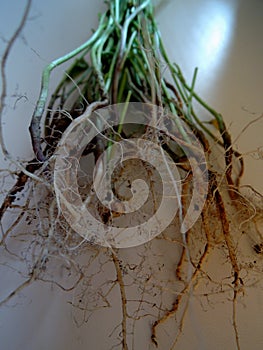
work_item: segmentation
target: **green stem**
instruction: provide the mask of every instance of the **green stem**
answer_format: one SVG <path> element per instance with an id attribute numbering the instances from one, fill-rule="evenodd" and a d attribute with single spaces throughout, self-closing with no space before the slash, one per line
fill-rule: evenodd
<path id="1" fill-rule="evenodd" d="M 99 29 L 94 33 L 90 39 L 76 49 L 65 55 L 53 61 L 44 68 L 42 75 L 41 88 L 39 97 L 32 119 L 30 126 L 30 130 L 33 147 L 36 155 L 37 159 L 43 162 L 46 160 L 41 147 L 41 143 L 40 138 L 41 136 L 40 123 L 45 107 L 48 95 L 50 75 L 54 68 L 58 67 L 58 66 L 74 57 L 85 50 L 93 44 L 100 36 L 103 29 L 103 22 L 106 15 L 104 14 L 101 19 Z"/>

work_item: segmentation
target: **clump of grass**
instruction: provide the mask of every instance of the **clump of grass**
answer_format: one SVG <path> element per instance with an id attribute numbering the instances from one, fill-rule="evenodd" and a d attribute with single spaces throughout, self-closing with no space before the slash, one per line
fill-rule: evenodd
<path id="1" fill-rule="evenodd" d="M 202 146 L 207 159 L 209 179 L 209 186 L 207 200 L 200 219 L 206 242 L 205 247 L 199 255 L 191 252 L 189 233 L 187 231 L 183 245 L 182 254 L 176 270 L 176 278 L 180 281 L 184 280 L 184 263 L 190 264 L 193 270 L 190 277 L 185 279 L 185 286 L 170 308 L 158 319 L 153 323 L 152 340 L 157 346 L 157 327 L 178 311 L 182 297 L 189 294 L 193 282 L 202 271 L 203 263 L 213 248 L 213 226 L 221 229 L 231 267 L 233 312 L 233 323 L 237 345 L 239 349 L 239 339 L 236 321 L 236 306 L 237 296 L 244 282 L 241 277 L 242 268 L 237 255 L 235 245 L 236 240 L 232 237 L 228 216 L 230 199 L 231 206 L 239 210 L 241 205 L 247 210 L 249 204 L 239 190 L 239 182 L 243 172 L 243 162 L 241 154 L 233 149 L 231 138 L 222 116 L 207 104 L 195 91 L 195 84 L 197 76 L 197 68 L 194 72 L 192 82 L 187 83 L 178 64 L 171 62 L 166 52 L 155 19 L 153 6 L 150 0 L 116 0 L 107 2 L 108 10 L 100 15 L 98 27 L 87 42 L 68 54 L 50 63 L 43 71 L 40 95 L 30 125 L 30 132 L 35 158 L 25 166 L 18 167 L 17 182 L 7 195 L 2 204 L 0 217 L 2 219 L 9 208 L 13 208 L 18 194 L 25 189 L 26 184 L 30 181 L 36 183 L 44 183 L 48 191 L 48 197 L 52 204 L 48 210 L 48 223 L 46 231 L 41 233 L 41 242 L 45 247 L 32 264 L 28 280 L 1 302 L 3 304 L 34 280 L 42 278 L 49 255 L 54 254 L 54 249 L 49 247 L 55 238 L 56 251 L 59 256 L 66 255 L 63 247 L 63 255 L 59 245 L 65 239 L 69 239 L 66 232 L 67 226 L 59 217 L 59 229 L 56 228 L 59 214 L 52 184 L 47 174 L 52 173 L 53 159 L 56 148 L 63 134 L 72 122 L 81 116 L 89 106 L 94 106 L 93 110 L 112 104 L 135 102 L 141 102 L 160 106 L 173 116 L 172 122 L 177 126 L 185 143 L 189 143 L 188 137 L 181 125 L 181 121 L 187 124 Z M 171 141 L 158 133 L 157 140 L 161 146 L 179 166 L 185 179 L 183 182 L 182 211 L 186 211 L 189 204 L 187 200 L 191 193 L 192 171 L 184 153 L 171 146 Z M 127 301 L 124 279 L 117 251 L 113 248 L 110 252 L 112 261 L 116 269 L 116 281 L 119 285 L 121 293 L 123 315 L 122 324 L 122 347 L 127 350 Z M 55 67 L 75 57 L 75 59 L 48 101 L 50 75 Z M 98 135 L 86 148 L 83 156 L 93 152 L 96 161 L 111 142 L 102 142 L 105 135 Z M 219 170 L 215 171 L 211 162 L 211 147 L 214 143 L 223 150 L 224 166 Z M 200 106 L 206 110 L 216 128 L 215 133 L 204 124 L 196 112 Z M 117 134 L 124 138 L 128 138 L 120 123 L 117 129 Z M 2 237 L 1 244 L 4 246 L 14 225 Z M 28 206 L 23 206 L 24 213 L 18 215 L 15 226 L 26 212 Z M 8 50 L 2 61 L 2 76 L 7 56 Z M 255 217 L 261 216 L 259 207 L 255 207 Z M 244 221 L 251 216 L 249 209 L 243 216 Z M 80 269 L 75 287 L 83 277 Z M 3 89 L 1 102 L 4 106 L 5 89 Z M 2 139 L 2 147 L 6 156 L 8 153 Z M 164 235 L 166 242 L 175 242 Z M 81 242 L 73 242 L 81 249 Z M 237 170 L 233 176 L 234 163 Z M 28 8 L 21 27 L 28 13 Z M 162 73 L 166 68 L 166 76 Z M 145 136 L 143 129 L 141 136 Z M 183 320 L 180 326 L 182 331 Z M 14 37 L 18 35 L 19 29 Z"/>
<path id="2" fill-rule="evenodd" d="M 154 16 L 154 11 L 151 1 L 110 1 L 108 5 L 108 9 L 100 18 L 98 28 L 87 42 L 71 52 L 47 65 L 43 72 L 41 91 L 30 126 L 32 143 L 36 156 L 41 162 L 47 158 L 41 147 L 41 137 L 40 120 L 45 119 L 46 128 L 45 134 L 48 138 L 52 128 L 52 112 L 58 100 L 62 111 L 66 101 L 77 92 L 78 97 L 75 101 L 70 111 L 73 118 L 82 113 L 88 104 L 98 101 L 106 101 L 110 104 L 125 102 L 149 102 L 168 109 L 175 117 L 184 120 L 198 136 L 205 145 L 207 135 L 224 148 L 226 153 L 225 158 L 229 185 L 235 185 L 231 177 L 233 151 L 239 159 L 243 168 L 242 159 L 240 155 L 232 150 L 231 138 L 227 130 L 222 116 L 204 102 L 195 92 L 195 83 L 197 75 L 197 69 L 195 70 L 191 84 L 187 83 L 180 68 L 177 64 L 170 61 L 164 47 Z M 44 116 L 47 100 L 50 74 L 55 67 L 78 55 L 79 55 L 57 88 L 48 104 L 48 113 Z M 195 112 L 194 101 L 207 110 L 217 126 L 221 136 L 221 140 L 202 123 Z M 168 81 L 163 74 L 163 67 L 173 80 Z"/>

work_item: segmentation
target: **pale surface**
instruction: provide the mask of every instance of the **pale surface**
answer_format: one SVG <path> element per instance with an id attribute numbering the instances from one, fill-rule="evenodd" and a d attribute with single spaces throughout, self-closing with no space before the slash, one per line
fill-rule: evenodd
<path id="1" fill-rule="evenodd" d="M 259 0 L 248 1 L 244 0 L 179 0 L 166 2 L 160 9 L 158 20 L 169 55 L 181 66 L 186 76 L 190 81 L 195 66 L 199 67 L 197 89 L 207 102 L 222 113 L 235 139 L 247 124 L 263 113 L 262 97 L 263 85 L 263 43 L 262 39 L 263 25 L 262 19 L 263 9 L 263 2 Z M 65 53 L 84 41 L 92 28 L 96 27 L 97 13 L 103 9 L 102 1 L 46 1 L 34 0 L 31 15 L 21 38 L 16 43 L 8 62 L 8 92 L 7 107 L 5 111 L 5 131 L 7 148 L 13 153 L 23 158 L 30 158 L 32 154 L 29 141 L 28 126 L 39 90 L 41 70 L 47 62 Z M 76 328 L 72 322 L 70 305 L 66 303 L 66 296 L 50 290 L 50 286 L 38 284 L 29 288 L 20 299 L 14 302 L 12 307 L 3 308 L 0 313 L 0 326 L 1 348 L 6 349 L 49 350 L 94 349 L 109 349 L 108 345 L 98 343 L 103 336 L 109 334 L 112 320 L 103 318 L 94 322 L 91 327 Z M 219 312 L 200 313 L 200 304 L 191 305 L 185 335 L 178 344 L 178 349 L 234 349 L 233 336 L 227 308 L 220 305 Z M 250 349 L 259 350 L 263 348 L 262 324 L 263 306 L 263 297 L 260 291 L 250 292 L 245 302 L 246 308 L 240 308 L 239 325 L 242 336 L 242 349 Z M 258 190 L 262 191 L 262 141 L 263 119 L 244 132 L 235 143 L 239 151 L 246 153 L 255 151 L 261 146 L 261 153 L 249 155 L 246 159 L 246 175 L 243 182 L 252 184 Z M 13 32 L 21 16 L 25 1 L 9 1 L 1 4 L 0 25 L 1 36 L 8 39 Z M 1 274 L 1 297 L 9 292 L 2 286 L 14 283 L 15 276 Z M 52 81 L 53 88 L 59 79 L 63 67 L 55 72 Z M 16 103 L 15 96 L 26 95 Z M 97 328 L 100 331 L 95 338 Z M 1 53 L 4 46 L 2 42 Z"/>

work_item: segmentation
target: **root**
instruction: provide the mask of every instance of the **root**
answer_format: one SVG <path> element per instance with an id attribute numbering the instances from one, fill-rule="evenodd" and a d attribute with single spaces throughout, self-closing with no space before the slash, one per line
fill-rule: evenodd
<path id="1" fill-rule="evenodd" d="M 240 344 L 238 330 L 237 325 L 236 314 L 237 294 L 241 291 L 240 287 L 242 284 L 242 280 L 240 277 L 240 270 L 238 264 L 237 257 L 234 245 L 231 237 L 229 223 L 225 209 L 224 203 L 219 191 L 215 177 L 213 175 L 213 185 L 212 190 L 215 196 L 216 203 L 220 217 L 223 232 L 228 251 L 229 256 L 231 263 L 233 271 L 234 279 L 232 283 L 234 286 L 233 296 L 232 303 L 232 321 L 235 334 L 236 344 L 238 350 L 240 350 Z"/>
<path id="2" fill-rule="evenodd" d="M 187 298 L 186 304 L 179 322 L 177 334 L 173 342 L 171 349 L 174 349 L 179 338 L 183 331 L 184 323 L 185 318 L 187 310 L 189 298 L 193 295 L 194 291 L 198 284 L 198 279 L 197 281 L 198 274 L 202 272 L 203 266 L 209 255 L 211 247 L 211 233 L 209 227 L 209 215 L 208 211 L 209 203 L 209 199 L 207 199 L 204 208 L 202 212 L 202 218 L 203 228 L 205 233 L 206 239 L 206 244 L 197 264 L 195 264 L 191 261 L 185 260 L 185 250 L 184 248 L 175 272 L 176 276 L 180 281 L 184 281 L 182 276 L 182 272 L 186 263 L 186 269 L 189 269 L 189 263 L 194 267 L 194 271 L 192 272 L 191 279 L 185 283 L 185 287 L 178 294 L 175 301 L 172 306 L 172 307 L 163 317 L 156 321 L 154 323 L 152 327 L 152 334 L 151 338 L 153 343 L 158 347 L 157 336 L 157 328 L 164 324 L 171 318 L 176 316 L 181 303 L 183 298 Z M 183 198 L 185 198 L 188 191 L 189 184 L 187 180 L 184 183 Z M 191 231 L 188 231 L 187 236 L 191 235 Z M 189 248 L 189 241 L 187 238 L 187 244 Z M 184 208 L 186 205 L 186 201 L 184 201 Z M 190 173 L 187 178 L 189 181 Z"/>
<path id="3" fill-rule="evenodd" d="M 36 278 L 35 271 L 33 270 L 30 275 L 30 277 L 21 284 L 15 289 L 11 292 L 9 294 L 7 297 L 0 301 L 0 307 L 1 307 L 6 304 L 12 299 L 16 296 L 27 287 L 36 280 Z"/>
<path id="4" fill-rule="evenodd" d="M 0 211 L 0 222 L 8 208 L 12 208 L 11 207 L 13 203 L 16 199 L 18 194 L 23 191 L 27 182 L 29 178 L 28 174 L 27 176 L 22 170 L 17 176 L 17 179 L 15 184 L 6 196 L 1 206 Z M 41 164 L 40 164 L 33 159 L 34 160 L 30 161 L 26 167 L 27 172 L 33 174 L 40 168 Z"/>
<path id="5" fill-rule="evenodd" d="M 125 287 L 123 279 L 122 272 L 120 265 L 120 262 L 116 254 L 117 253 L 113 251 L 112 253 L 112 257 L 113 261 L 116 271 L 117 276 L 116 280 L 119 286 L 121 297 L 122 317 L 122 323 L 121 321 L 122 327 L 122 332 L 121 330 L 122 338 L 122 346 L 123 350 L 128 350 L 127 339 L 127 317 L 128 319 L 127 310 L 127 300 L 126 296 Z"/>
<path id="6" fill-rule="evenodd" d="M 3 134 L 3 130 L 2 127 L 3 123 L 2 119 L 3 115 L 3 111 L 5 106 L 5 101 L 7 89 L 6 68 L 6 63 L 9 55 L 14 44 L 16 40 L 19 36 L 23 29 L 28 18 L 29 13 L 31 6 L 32 0 L 28 0 L 21 20 L 19 25 L 15 31 L 11 38 L 8 42 L 7 46 L 2 57 L 1 64 L 2 91 L 0 98 L 0 142 L 2 149 L 4 155 L 9 159 L 11 159 L 11 156 L 8 151 L 5 145 Z"/>

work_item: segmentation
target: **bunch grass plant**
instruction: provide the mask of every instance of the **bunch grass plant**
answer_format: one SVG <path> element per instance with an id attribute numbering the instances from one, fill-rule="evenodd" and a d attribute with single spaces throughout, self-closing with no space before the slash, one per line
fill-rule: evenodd
<path id="1" fill-rule="evenodd" d="M 71 253 L 73 248 L 82 252 L 96 250 L 95 257 L 99 255 L 100 248 L 77 238 L 59 215 L 52 180 L 53 162 L 58 144 L 63 134 L 72 123 L 83 115 L 88 107 L 93 112 L 105 106 L 123 103 L 138 102 L 155 105 L 170 113 L 183 141 L 191 148 L 190 141 L 181 122 L 186 124 L 199 141 L 206 156 L 208 172 L 208 194 L 198 224 L 186 233 L 180 244 L 182 249 L 174 277 L 176 281 L 182 282 L 183 286 L 178 294 L 165 310 L 160 310 L 159 315 L 152 323 L 151 340 L 158 347 L 158 328 L 177 313 L 183 298 L 190 295 L 198 282 L 198 276 L 204 275 L 204 264 L 216 245 L 215 231 L 219 230 L 230 267 L 230 275 L 225 286 L 227 293 L 231 292 L 233 325 L 237 349 L 241 348 L 236 316 L 236 307 L 238 296 L 242 291 L 246 282 L 243 277 L 244 265 L 236 249 L 240 235 L 233 235 L 229 215 L 235 214 L 238 224 L 248 225 L 249 229 L 258 233 L 257 223 L 262 219 L 262 196 L 251 189 L 250 197 L 246 197 L 239 189 L 240 181 L 244 168 L 243 156 L 233 148 L 230 134 L 222 116 L 205 102 L 195 90 L 198 69 L 195 69 L 191 83 L 187 82 L 179 65 L 169 59 L 156 23 L 154 6 L 150 0 L 114 0 L 106 2 L 107 6 L 105 13 L 99 15 L 98 27 L 87 41 L 74 50 L 48 64 L 43 71 L 40 93 L 30 124 L 30 135 L 35 157 L 26 164 L 20 163 L 12 158 L 5 146 L 2 127 L 0 131 L 2 149 L 5 156 L 16 165 L 16 183 L 8 192 L 2 203 L 0 215 L 1 221 L 12 210 L 20 209 L 15 219 L 2 235 L 1 246 L 7 248 L 13 232 L 24 218 L 28 218 L 33 209 L 30 205 L 32 191 L 24 204 L 16 204 L 19 193 L 26 191 L 28 183 L 44 187 L 47 193 L 48 202 L 53 204 L 47 208 L 48 221 L 34 237 L 41 247 L 37 255 L 32 255 L 26 280 L 0 302 L 1 307 L 34 280 L 44 280 L 49 258 L 54 255 L 65 258 L 78 272 L 76 280 L 71 288 L 61 287 L 66 290 L 77 288 L 85 277 L 82 266 L 74 263 Z M 156 134 L 157 141 L 179 167 L 184 178 L 181 205 L 182 214 L 187 210 L 192 189 L 192 171 L 185 154 L 173 145 L 173 141 L 160 134 Z M 116 271 L 116 280 L 121 292 L 122 317 L 121 328 L 121 344 L 123 349 L 129 349 L 127 298 L 124 269 L 118 249 L 111 248 L 107 253 Z M 87 146 L 83 155 L 93 154 L 96 162 L 107 147 L 120 138 L 129 139 L 123 126 L 125 111 L 115 133 L 107 134 L 107 142 L 103 142 L 105 135 L 99 135 Z M 24 16 L 18 29 L 10 41 L 2 60 L 1 70 L 2 75 L 1 116 L 3 112 L 6 93 L 5 64 L 12 46 L 24 26 L 31 4 L 29 0 Z M 74 59 L 49 100 L 49 82 L 52 71 L 60 65 Z M 197 254 L 192 241 L 198 230 L 202 231 L 203 248 Z M 220 166 L 213 164 L 213 150 L 216 144 L 222 155 L 222 162 Z M 205 111 L 214 127 L 209 128 L 199 115 L 200 110 Z M 163 239 L 173 246 L 178 240 L 164 233 L 156 241 Z M 256 255 L 261 254 L 262 242 L 257 240 L 252 247 Z M 182 331 L 185 312 L 183 313 L 178 332 L 174 338 L 174 347 Z M 141 137 L 149 136 L 143 128 Z M 142 262 L 137 267 L 143 271 Z M 105 301 L 108 294 L 104 292 Z M 224 289 L 223 284 L 218 282 L 220 286 Z"/>

